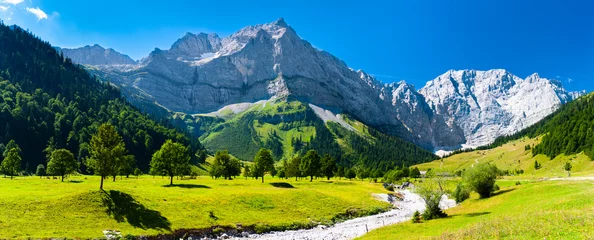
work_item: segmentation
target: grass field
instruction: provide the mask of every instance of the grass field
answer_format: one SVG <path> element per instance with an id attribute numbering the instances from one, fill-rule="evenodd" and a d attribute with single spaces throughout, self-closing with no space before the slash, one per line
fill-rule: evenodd
<path id="1" fill-rule="evenodd" d="M 95 176 L 76 176 L 63 183 L 58 180 L 42 179 L 35 177 L 18 177 L 13 180 L 0 177 L 0 239 L 9 238 L 48 238 L 52 237 L 89 238 L 102 237 L 102 230 L 118 230 L 124 234 L 143 235 L 153 235 L 179 229 L 199 229 L 214 226 L 237 226 L 235 225 L 285 228 L 292 226 L 301 226 L 318 222 L 329 223 L 337 216 L 355 208 L 359 214 L 371 213 L 389 208 L 389 204 L 375 200 L 370 194 L 385 192 L 381 185 L 359 181 L 315 181 L 311 183 L 303 180 L 298 181 L 267 178 L 265 184 L 253 179 L 216 180 L 206 177 L 190 180 L 174 180 L 175 186 L 171 187 L 165 186 L 169 180 L 158 177 L 145 176 L 140 178 L 119 179 L 115 182 L 105 181 L 105 191 L 99 191 L 99 178 Z"/>
<path id="2" fill-rule="evenodd" d="M 439 160 L 434 161 L 427 163 L 416 165 L 421 171 L 426 170 L 430 168 L 435 170 L 451 172 L 470 168 L 475 164 L 481 162 L 487 162 L 494 163 L 499 169 L 506 170 L 524 170 L 524 174 L 517 177 L 520 178 L 564 177 L 568 175 L 563 169 L 563 165 L 569 161 L 573 165 L 572 176 L 583 176 L 594 175 L 594 161 L 591 161 L 587 156 L 582 153 L 568 156 L 562 155 L 550 160 L 547 156 L 543 155 L 532 156 L 531 150 L 525 150 L 525 146 L 529 145 L 533 146 L 539 142 L 540 138 L 531 139 L 525 138 L 519 140 L 513 141 L 497 148 L 458 154 Z M 533 165 L 536 160 L 543 166 L 540 169 L 536 170 Z"/>
<path id="3" fill-rule="evenodd" d="M 546 181 L 525 183 L 519 186 L 509 186 L 511 181 L 498 182 L 502 189 L 499 194 L 487 199 L 479 199 L 474 195 L 459 206 L 446 211 L 450 217 L 442 219 L 433 220 L 418 224 L 408 222 L 376 230 L 371 232 L 359 239 L 593 239 L 594 233 L 594 182 L 582 181 Z"/>

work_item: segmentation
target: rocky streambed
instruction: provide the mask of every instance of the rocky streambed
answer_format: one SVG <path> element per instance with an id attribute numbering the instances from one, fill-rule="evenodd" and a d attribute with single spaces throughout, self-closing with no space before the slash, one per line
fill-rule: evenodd
<path id="1" fill-rule="evenodd" d="M 402 201 L 391 197 L 386 194 L 376 195 L 377 198 L 386 201 L 388 201 L 395 205 L 395 209 L 390 211 L 374 215 L 363 217 L 353 219 L 330 226 L 319 226 L 312 229 L 298 230 L 294 230 L 261 234 L 252 234 L 248 236 L 239 238 L 232 238 L 239 240 L 255 239 L 286 240 L 317 240 L 321 239 L 328 240 L 341 240 L 352 239 L 363 235 L 372 230 L 386 226 L 410 220 L 415 211 L 423 212 L 425 208 L 424 200 L 417 194 L 408 190 L 400 191 L 403 197 Z M 456 205 L 454 200 L 449 199 L 444 195 L 441 200 L 440 205 L 442 209 L 452 208 Z"/>

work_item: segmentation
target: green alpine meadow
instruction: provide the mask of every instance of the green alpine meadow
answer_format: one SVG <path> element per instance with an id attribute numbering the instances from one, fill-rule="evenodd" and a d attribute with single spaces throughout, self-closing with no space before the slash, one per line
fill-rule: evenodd
<path id="1" fill-rule="evenodd" d="M 594 6 L 593 2 L 493 1 L 337 1 L 333 0 L 311 1 L 200 1 L 110 0 L 96 1 L 0 0 L 0 239 L 213 240 L 230 239 L 234 240 L 549 239 L 594 239 L 594 46 Z"/>

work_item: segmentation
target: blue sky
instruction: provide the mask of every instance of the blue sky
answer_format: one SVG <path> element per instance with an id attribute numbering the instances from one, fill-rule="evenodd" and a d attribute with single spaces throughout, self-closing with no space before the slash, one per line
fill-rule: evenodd
<path id="1" fill-rule="evenodd" d="M 229 0 L 225 1 L 89 0 L 0 0 L 0 17 L 6 24 L 18 24 L 53 44 L 62 47 L 77 47 L 95 43 L 115 49 L 136 59 L 144 57 L 155 47 L 166 49 L 186 32 L 215 32 L 224 37 L 245 26 L 270 22 L 282 17 L 305 39 L 345 61 L 352 68 L 365 70 L 386 82 L 405 80 L 420 88 L 427 81 L 450 69 L 483 69 L 504 68 L 523 78 L 536 71 L 543 77 L 561 79 L 566 89 L 594 91 L 594 1 L 552 1 L 512 0 L 460 1 L 437 0 L 433 1 L 410 0 L 406 1 L 308 1 L 242 1 Z"/>

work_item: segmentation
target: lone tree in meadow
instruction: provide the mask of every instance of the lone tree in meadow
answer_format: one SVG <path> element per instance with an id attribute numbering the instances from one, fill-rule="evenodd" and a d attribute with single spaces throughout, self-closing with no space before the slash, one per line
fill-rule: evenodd
<path id="1" fill-rule="evenodd" d="M 286 176 L 289 177 L 295 177 L 296 182 L 300 176 L 301 177 L 300 167 L 301 159 L 299 156 L 294 156 L 296 157 L 293 157 L 286 168 Z"/>
<path id="2" fill-rule="evenodd" d="M 312 182 L 314 177 L 318 175 L 320 171 L 321 166 L 321 162 L 320 157 L 317 152 L 318 151 L 313 150 L 309 150 L 303 158 L 300 165 L 300 170 L 303 174 L 305 176 L 309 176 L 310 178 L 310 182 Z"/>
<path id="3" fill-rule="evenodd" d="M 481 198 L 487 198 L 491 196 L 495 188 L 495 183 L 497 175 L 499 171 L 496 166 L 488 163 L 480 163 L 471 168 L 470 168 L 464 172 L 463 178 L 467 185 L 469 187 L 480 195 Z"/>
<path id="4" fill-rule="evenodd" d="M 10 176 L 11 179 L 13 179 L 13 176 L 16 176 L 20 170 L 20 167 L 22 159 L 21 158 L 19 152 L 17 148 L 12 148 L 7 151 L 5 159 L 2 162 L 1 167 L 2 165 L 2 170 L 5 174 Z"/>
<path id="5" fill-rule="evenodd" d="M 564 165 L 563 169 L 566 171 L 567 171 L 568 177 L 570 177 L 570 173 L 572 169 L 572 166 L 570 162 L 566 162 Z"/>
<path id="6" fill-rule="evenodd" d="M 190 167 L 190 156 L 188 152 L 188 148 L 183 145 L 179 143 L 176 143 L 171 140 L 167 140 L 161 147 L 158 151 L 153 154 L 152 159 L 150 165 L 152 171 L 157 172 L 163 173 L 170 177 L 170 185 L 173 185 L 173 180 L 174 176 L 178 176 L 182 174 L 187 171 Z"/>
<path id="7" fill-rule="evenodd" d="M 326 153 L 322 159 L 322 166 L 321 171 L 323 175 L 328 179 L 326 180 L 330 180 L 330 178 L 334 177 L 334 172 L 335 172 L 337 168 L 336 161 L 331 155 L 327 154 Z"/>
<path id="8" fill-rule="evenodd" d="M 270 151 L 270 150 L 263 148 L 259 150 L 254 159 L 254 165 L 253 174 L 257 177 L 262 177 L 262 183 L 264 183 L 264 174 L 265 176 L 266 172 L 270 172 L 273 171 L 274 167 L 274 160 Z"/>
<path id="9" fill-rule="evenodd" d="M 41 179 L 41 177 L 46 175 L 46 170 L 44 165 L 43 164 L 39 164 L 37 167 L 36 171 L 36 175 L 40 177 Z"/>
<path id="10" fill-rule="evenodd" d="M 64 176 L 70 174 L 74 172 L 78 169 L 79 165 L 74 156 L 71 152 L 65 149 L 59 149 L 53 151 L 51 155 L 50 160 L 48 163 L 48 167 L 47 172 L 52 175 L 61 176 L 61 180 L 63 183 Z"/>
<path id="11" fill-rule="evenodd" d="M 86 161 L 86 165 L 97 175 L 101 177 L 100 189 L 103 189 L 103 180 L 107 177 L 116 174 L 119 169 L 119 165 L 123 158 L 127 156 L 127 152 L 121 136 L 116 131 L 114 126 L 108 123 L 101 125 L 98 129 L 96 134 L 92 136 L 90 143 L 89 156 Z"/>

